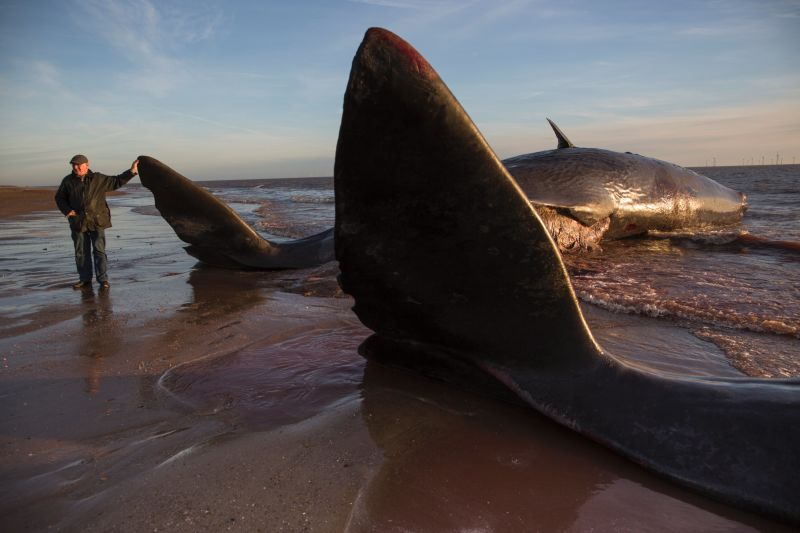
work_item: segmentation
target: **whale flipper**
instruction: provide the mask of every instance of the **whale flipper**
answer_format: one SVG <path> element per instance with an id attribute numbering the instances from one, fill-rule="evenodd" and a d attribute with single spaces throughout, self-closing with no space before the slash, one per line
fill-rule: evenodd
<path id="1" fill-rule="evenodd" d="M 793 522 L 800 522 L 800 380 L 721 379 L 666 376 L 627 365 L 599 348 L 584 320 L 559 253 L 538 215 L 444 83 L 420 54 L 391 31 L 369 29 L 354 59 L 346 92 L 335 163 L 336 253 L 341 268 L 340 285 L 355 298 L 354 312 L 375 334 L 360 348 L 364 355 L 473 387 L 501 386 L 540 412 L 668 478 L 723 501 Z"/>
<path id="2" fill-rule="evenodd" d="M 207 263 L 220 266 L 261 269 L 280 269 L 313 267 L 334 259 L 333 229 L 301 239 L 286 242 L 274 243 L 263 238 L 232 209 L 208 191 L 154 158 L 147 156 L 139 156 L 139 168 L 141 183 L 153 193 L 156 207 L 181 240 L 191 245 L 186 248 L 189 254 Z"/>

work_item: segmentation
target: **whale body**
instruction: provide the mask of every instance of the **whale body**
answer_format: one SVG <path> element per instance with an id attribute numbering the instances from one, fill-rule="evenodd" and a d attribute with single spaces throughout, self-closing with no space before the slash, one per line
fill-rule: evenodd
<path id="1" fill-rule="evenodd" d="M 434 69 L 412 46 L 386 29 L 368 29 L 354 58 L 345 96 L 335 163 L 335 245 L 342 289 L 354 298 L 353 312 L 375 333 L 359 348 L 364 357 L 413 370 L 475 390 L 504 394 L 667 478 L 729 504 L 800 524 L 800 379 L 713 378 L 666 375 L 621 361 L 598 345 L 584 319 L 558 248 L 526 193 L 501 162 Z"/>
<path id="2" fill-rule="evenodd" d="M 683 231 L 700 232 L 728 227 L 735 228 L 741 221 L 747 206 L 745 195 L 722 185 L 706 176 L 672 163 L 628 152 L 622 153 L 604 149 L 576 147 L 553 122 L 548 119 L 559 141 L 556 149 L 521 155 L 503 160 L 505 166 L 537 209 L 561 250 L 588 248 L 602 239 L 618 239 L 646 233 L 655 230 L 664 232 Z M 560 217 L 566 217 L 576 222 L 564 221 Z"/>

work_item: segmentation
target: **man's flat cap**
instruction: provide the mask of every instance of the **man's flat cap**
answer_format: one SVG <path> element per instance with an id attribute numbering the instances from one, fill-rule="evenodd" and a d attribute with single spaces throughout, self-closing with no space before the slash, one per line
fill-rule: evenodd
<path id="1" fill-rule="evenodd" d="M 89 162 L 87 157 L 86 156 L 81 154 L 76 154 L 78 155 L 73 156 L 71 160 L 70 159 L 70 164 L 82 164 L 87 163 Z"/>

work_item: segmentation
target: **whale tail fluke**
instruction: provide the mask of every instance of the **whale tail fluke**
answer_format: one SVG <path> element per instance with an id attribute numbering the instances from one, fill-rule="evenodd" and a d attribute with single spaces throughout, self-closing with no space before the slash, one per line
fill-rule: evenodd
<path id="1" fill-rule="evenodd" d="M 242 266 L 230 256 L 237 255 L 260 253 L 272 245 L 256 233 L 234 210 L 207 190 L 193 182 L 157 159 L 147 156 L 139 156 L 139 171 L 142 184 L 153 193 L 156 207 L 181 240 L 189 244 L 186 252 L 202 261 L 213 265 L 229 267 Z"/>
<path id="2" fill-rule="evenodd" d="M 139 155 L 139 171 L 142 184 L 153 193 L 156 207 L 181 240 L 189 244 L 186 248 L 187 253 L 208 264 L 231 268 L 270 269 L 303 268 L 317 266 L 333 259 L 333 231 L 329 230 L 303 239 L 281 243 L 274 243 L 262 237 L 231 208 L 204 188 L 198 185 L 155 158 Z"/>
<path id="3" fill-rule="evenodd" d="M 564 266 L 551 237 L 522 192 L 439 76 L 417 51 L 388 30 L 369 29 L 355 57 L 346 93 L 335 163 L 336 253 L 341 268 L 340 285 L 355 298 L 354 312 L 381 338 L 452 347 L 471 353 L 491 349 L 495 360 L 525 357 L 530 365 L 571 365 L 591 358 L 599 352 L 584 322 Z"/>

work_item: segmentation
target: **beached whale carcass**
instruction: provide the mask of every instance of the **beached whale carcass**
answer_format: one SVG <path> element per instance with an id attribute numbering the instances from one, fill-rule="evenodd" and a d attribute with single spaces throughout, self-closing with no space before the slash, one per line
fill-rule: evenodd
<path id="1" fill-rule="evenodd" d="M 505 166 L 534 205 L 562 251 L 590 248 L 602 239 L 618 239 L 654 231 L 704 231 L 737 226 L 741 221 L 747 205 L 745 196 L 703 175 L 675 164 L 628 152 L 622 153 L 604 149 L 576 147 L 553 122 L 548 119 L 558 139 L 558 148 L 517 156 L 503 160 Z"/>
<path id="2" fill-rule="evenodd" d="M 363 355 L 475 389 L 501 389 L 545 415 L 668 478 L 719 500 L 795 523 L 800 522 L 800 379 L 731 379 L 666 375 L 629 365 L 599 347 L 585 321 L 557 247 L 529 200 L 434 70 L 412 46 L 387 30 L 369 29 L 354 59 L 346 93 L 335 162 L 335 243 L 342 289 L 355 298 L 354 312 L 375 334 L 360 347 Z"/>

